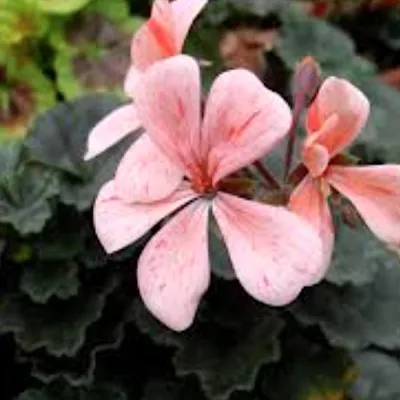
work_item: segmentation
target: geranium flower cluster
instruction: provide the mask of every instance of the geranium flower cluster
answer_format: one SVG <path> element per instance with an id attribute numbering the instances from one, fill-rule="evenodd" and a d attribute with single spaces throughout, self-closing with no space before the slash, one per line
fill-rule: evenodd
<path id="1" fill-rule="evenodd" d="M 97 125 L 90 134 L 86 159 L 92 158 L 141 126 L 145 131 L 131 146 L 121 161 L 114 178 L 102 187 L 94 206 L 94 221 L 97 234 L 106 251 L 111 254 L 133 243 L 163 219 L 169 219 L 147 244 L 138 262 L 137 277 L 141 297 L 151 313 L 171 329 L 181 331 L 191 326 L 200 301 L 210 284 L 210 269 L 208 251 L 208 234 L 209 214 L 213 214 L 226 244 L 237 279 L 251 296 L 268 305 L 281 306 L 292 302 L 304 287 L 321 282 L 329 267 L 334 241 L 334 228 L 328 204 L 329 197 L 339 193 L 349 199 L 372 231 L 382 240 L 393 246 L 400 244 L 400 167 L 395 165 L 365 166 L 344 165 L 340 154 L 360 133 L 368 118 L 369 103 L 366 97 L 349 82 L 333 77 L 326 79 L 308 110 L 306 120 L 307 136 L 302 146 L 302 164 L 307 170 L 298 186 L 293 189 L 288 204 L 278 206 L 242 198 L 224 190 L 224 180 L 265 156 L 287 135 L 292 125 L 291 109 L 280 96 L 267 88 L 250 72 L 242 69 L 227 71 L 216 78 L 203 108 L 201 88 L 201 71 L 196 60 L 181 53 L 186 35 L 193 21 L 206 4 L 207 0 L 155 0 L 150 18 L 135 35 L 132 42 L 132 65 L 127 75 L 125 89 L 132 102 L 116 110 Z"/>

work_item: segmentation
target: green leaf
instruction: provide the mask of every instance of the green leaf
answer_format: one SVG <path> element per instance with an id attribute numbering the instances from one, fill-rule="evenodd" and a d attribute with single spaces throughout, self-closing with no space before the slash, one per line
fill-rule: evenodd
<path id="1" fill-rule="evenodd" d="M 46 263 L 33 266 L 27 266 L 23 269 L 20 286 L 22 292 L 26 293 L 34 302 L 44 304 L 53 296 L 57 297 L 64 300 L 77 295 L 80 284 L 78 277 L 78 265 L 71 261 L 69 262 L 61 263 L 57 264 L 53 263 Z"/>
<path id="2" fill-rule="evenodd" d="M 281 363 L 274 367 L 268 368 L 263 375 L 262 382 L 264 393 L 271 400 L 324 400 L 345 399 L 347 392 L 356 378 L 357 374 L 357 369 L 347 355 L 339 351 L 318 348 L 311 343 L 304 342 L 302 348 L 292 350 L 291 354 L 287 354 L 287 358 Z M 291 337 L 291 340 L 296 341 L 295 337 Z"/>
<path id="3" fill-rule="evenodd" d="M 92 0 L 65 0 L 61 1 L 55 0 L 37 0 L 37 5 L 40 10 L 45 13 L 54 14 L 69 14 L 75 12 L 79 10 L 88 4 Z"/>
<path id="4" fill-rule="evenodd" d="M 319 325 L 331 344 L 336 347 L 343 347 L 349 349 L 361 349 L 373 344 L 388 349 L 400 348 L 400 321 L 398 317 L 398 305 L 400 301 L 400 268 L 381 267 L 372 282 L 363 286 L 354 287 L 349 285 L 338 287 L 328 284 L 323 284 L 304 290 L 302 295 L 291 307 L 292 314 L 302 323 L 308 325 Z"/>
<path id="5" fill-rule="evenodd" d="M 29 389 L 18 396 L 17 400 L 96 400 L 128 400 L 126 394 L 119 388 L 108 385 L 99 385 L 89 388 L 75 388 L 67 384 L 60 381 L 50 385 L 44 386 L 40 389 Z"/>
<path id="6" fill-rule="evenodd" d="M 86 150 L 86 143 L 88 134 L 95 124 L 121 104 L 116 98 L 104 95 L 91 95 L 69 103 L 60 104 L 46 114 L 38 118 L 25 144 L 30 158 L 38 162 L 51 166 L 64 172 L 60 183 L 61 187 L 61 201 L 67 205 L 71 205 L 82 211 L 89 208 L 102 185 L 112 177 L 121 158 L 131 140 L 129 137 L 89 163 L 83 162 L 83 156 Z"/>
<path id="7" fill-rule="evenodd" d="M 206 400 L 200 389 L 193 382 L 189 380 L 185 380 L 182 382 L 177 383 L 177 382 L 165 380 L 155 380 L 147 384 L 145 388 L 144 393 L 142 400 Z"/>
<path id="8" fill-rule="evenodd" d="M 101 317 L 109 293 L 113 291 L 117 283 L 115 279 L 110 279 L 107 283 L 97 284 L 78 296 L 66 301 L 56 301 L 42 305 L 33 303 L 25 296 L 19 293 L 11 294 L 4 298 L 0 308 L 0 333 L 13 333 L 16 341 L 23 350 L 30 352 L 43 348 L 49 353 L 57 357 L 66 356 L 73 357 L 84 344 L 86 331 L 90 325 Z"/>
<path id="9" fill-rule="evenodd" d="M 398 360 L 393 357 L 377 351 L 370 350 L 356 353 L 353 358 L 359 367 L 360 371 L 359 376 L 351 392 L 352 399 L 357 400 L 394 400 L 400 398 L 400 364 Z"/>
<path id="10" fill-rule="evenodd" d="M 18 141 L 13 143 L 7 143 L 0 146 L 0 179 L 5 176 L 13 174 L 16 170 L 21 156 L 21 145 Z"/>
<path id="11" fill-rule="evenodd" d="M 342 222 L 337 221 L 336 225 L 335 250 L 332 265 L 326 278 L 329 281 L 338 285 L 342 285 L 349 283 L 356 285 L 363 285 L 372 281 L 375 277 L 379 269 L 384 267 L 393 268 L 400 268 L 400 259 L 395 253 L 390 251 L 366 228 L 362 228 L 352 229 Z"/>
<path id="12" fill-rule="evenodd" d="M 178 376 L 185 376 L 189 374 L 196 374 L 207 397 L 217 400 L 226 400 L 235 390 L 252 391 L 257 375 L 261 367 L 270 363 L 276 362 L 280 356 L 279 343 L 277 338 L 283 327 L 282 321 L 272 310 L 252 300 L 235 282 L 227 291 L 219 288 L 217 298 L 207 303 L 207 307 L 202 316 L 205 321 L 195 323 L 192 329 L 187 332 L 182 339 L 182 344 L 178 349 L 174 358 L 174 362 Z"/>
<path id="13" fill-rule="evenodd" d="M 43 168 L 30 166 L 23 169 L 14 174 L 7 177 L 0 181 L 0 222 L 12 225 L 18 231 L 23 234 L 40 232 L 51 215 L 52 211 L 48 200 L 57 194 L 59 189 L 57 178 L 54 172 Z"/>

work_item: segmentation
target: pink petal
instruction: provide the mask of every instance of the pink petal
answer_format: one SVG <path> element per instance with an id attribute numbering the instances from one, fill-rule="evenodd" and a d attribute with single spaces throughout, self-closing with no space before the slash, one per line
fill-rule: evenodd
<path id="1" fill-rule="evenodd" d="M 200 73 L 198 65 L 192 57 L 180 55 L 155 64 L 146 72 L 137 86 L 135 97 L 138 114 L 149 136 L 176 165 L 189 174 L 196 167 L 199 137 L 200 115 Z"/>
<path id="2" fill-rule="evenodd" d="M 142 202 L 146 203 L 161 200 L 169 196 L 181 183 L 183 179 L 183 174 L 159 149 L 152 141 L 147 134 L 143 134 L 130 148 L 124 156 L 117 170 L 115 181 L 115 188 L 117 195 L 127 203 Z"/>
<path id="3" fill-rule="evenodd" d="M 201 298 L 209 286 L 210 276 L 207 237 L 208 214 L 209 204 L 202 201 L 197 201 L 180 212 L 154 236 L 144 250 L 140 258 L 138 266 L 138 282 L 140 293 L 146 306 L 154 316 L 170 328 L 177 331 L 182 331 L 188 328 L 192 323 Z"/>
<path id="4" fill-rule="evenodd" d="M 138 70 L 135 66 L 131 66 L 129 69 L 125 79 L 124 86 L 124 90 L 127 96 L 133 98 L 134 98 L 135 92 L 135 88 L 137 84 L 140 80 L 141 78 L 142 72 Z"/>
<path id="5" fill-rule="evenodd" d="M 233 70 L 219 75 L 212 88 L 207 103 L 202 134 L 201 148 L 204 155 L 209 153 L 209 171 L 212 175 L 214 183 L 231 173 L 247 165 L 260 158 L 277 144 L 288 132 L 291 122 L 291 113 L 289 107 L 279 95 L 267 89 L 255 75 L 245 70 Z"/>
<path id="6" fill-rule="evenodd" d="M 330 184 L 344 196 L 348 198 L 354 205 L 368 226 L 378 238 L 383 241 L 398 247 L 400 244 L 400 166 L 396 165 L 384 165 L 382 166 L 354 167 L 349 167 L 333 166 L 329 168 L 326 177 Z"/>
<path id="7" fill-rule="evenodd" d="M 114 181 L 110 181 L 103 186 L 99 193 L 94 206 L 94 223 L 96 232 L 99 239 L 107 253 L 113 253 L 120 250 L 134 242 L 142 236 L 161 220 L 175 210 L 196 197 L 195 193 L 186 187 L 182 187 L 176 191 L 168 198 L 161 201 L 149 204 L 127 204 L 118 197 L 116 193 Z"/>
<path id="8" fill-rule="evenodd" d="M 346 80 L 334 77 L 330 77 L 324 81 L 318 94 L 316 99 L 308 111 L 307 120 L 308 133 L 317 136 L 317 141 L 327 149 L 331 157 L 335 156 L 348 146 L 359 134 L 361 130 L 365 125 L 369 115 L 370 108 L 369 101 L 361 91 Z M 332 117 L 336 119 L 332 124 Z M 329 124 L 328 128 L 325 124 Z"/>
<path id="9" fill-rule="evenodd" d="M 87 151 L 84 157 L 86 161 L 98 155 L 121 140 L 130 133 L 140 128 L 141 124 L 137 116 L 136 110 L 134 104 L 131 104 L 120 107 L 111 113 L 102 120 L 93 128 L 89 134 L 88 140 Z"/>
<path id="10" fill-rule="evenodd" d="M 180 53 L 176 42 L 174 26 L 174 17 L 171 5 L 168 0 L 155 0 L 153 4 L 151 16 L 149 20 L 137 31 L 133 39 L 131 47 L 131 54 L 133 62 L 136 68 L 143 71 L 159 60 L 173 56 Z"/>
<path id="11" fill-rule="evenodd" d="M 313 179 L 309 174 L 303 180 L 294 190 L 290 198 L 289 205 L 289 209 L 309 222 L 314 227 L 321 237 L 326 268 L 321 269 L 316 276 L 316 283 L 322 279 L 330 265 L 333 250 L 334 238 L 334 229 L 332 217 L 326 197 L 320 187 L 321 181 Z"/>
<path id="12" fill-rule="evenodd" d="M 172 6 L 174 18 L 174 22 L 177 46 L 180 52 L 182 50 L 184 42 L 189 30 L 195 19 L 208 2 L 208 0 L 177 0 L 172 2 Z"/>
<path id="13" fill-rule="evenodd" d="M 264 303 L 277 306 L 288 304 L 296 298 L 304 286 L 312 285 L 325 269 L 322 250 L 322 243 L 316 231 L 306 222 L 295 214 L 282 207 L 275 207 L 241 199 L 227 194 L 219 194 L 213 204 L 213 211 L 226 243 L 238 279 L 246 291 L 256 299 Z"/>

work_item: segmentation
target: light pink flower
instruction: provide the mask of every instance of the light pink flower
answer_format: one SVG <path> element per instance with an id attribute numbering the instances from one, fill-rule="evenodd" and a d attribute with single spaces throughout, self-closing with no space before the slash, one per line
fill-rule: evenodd
<path id="1" fill-rule="evenodd" d="M 309 173 L 292 194 L 290 201 L 290 208 L 313 224 L 321 234 L 324 244 L 327 266 L 330 262 L 334 240 L 334 230 L 331 213 L 327 201 L 332 187 L 353 203 L 367 225 L 380 240 L 397 247 L 400 245 L 400 165 L 366 166 L 355 166 L 335 165 L 335 157 L 347 147 L 359 134 L 366 123 L 370 109 L 369 102 L 363 93 L 346 80 L 330 77 L 323 83 L 316 99 L 309 109 L 307 116 L 307 136 L 302 149 L 303 162 L 308 169 Z"/>
<path id="2" fill-rule="evenodd" d="M 125 91 L 129 97 L 133 98 L 136 84 L 148 67 L 160 60 L 180 54 L 182 50 L 184 41 L 194 20 L 209 0 L 176 0 L 171 3 L 167 0 L 154 0 L 150 19 L 139 29 L 132 40 L 131 51 L 132 65 L 129 70 L 125 82 Z M 87 153 L 85 155 L 85 161 L 98 155 L 141 126 L 134 104 L 130 103 L 119 108 L 97 124 L 89 134 Z M 147 142 L 149 147 L 152 147 L 152 142 Z M 154 148 L 148 150 L 155 152 Z"/>
<path id="3" fill-rule="evenodd" d="M 258 300 L 271 305 L 282 305 L 291 302 L 305 286 L 314 284 L 321 279 L 322 251 L 321 240 L 313 228 L 301 218 L 282 207 L 276 207 L 242 199 L 218 190 L 221 179 L 258 159 L 271 149 L 288 131 L 291 121 L 290 109 L 281 97 L 268 89 L 249 71 L 235 70 L 219 75 L 211 90 L 203 118 L 201 112 L 200 70 L 195 60 L 187 56 L 177 56 L 155 64 L 150 68 L 136 88 L 136 103 L 138 114 L 148 135 L 134 143 L 123 159 L 114 179 L 102 188 L 95 204 L 94 213 L 96 232 L 107 253 L 115 252 L 135 241 L 162 219 L 181 208 L 148 243 L 139 260 L 137 273 L 140 293 L 148 309 L 167 326 L 178 331 L 186 329 L 192 322 L 200 300 L 209 285 L 210 277 L 207 237 L 209 211 L 212 209 L 226 243 L 236 275 L 246 291 Z M 164 153 L 162 160 L 147 152 L 143 143 L 151 139 Z M 171 171 L 166 159 L 173 161 L 176 170 Z"/>

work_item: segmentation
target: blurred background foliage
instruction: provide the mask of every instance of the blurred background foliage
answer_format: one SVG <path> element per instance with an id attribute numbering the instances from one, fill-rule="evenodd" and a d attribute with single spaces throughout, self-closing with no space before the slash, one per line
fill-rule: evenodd
<path id="1" fill-rule="evenodd" d="M 87 133 L 101 118 L 125 101 L 121 86 L 130 59 L 129 48 L 132 35 L 149 14 L 150 4 L 144 0 L 0 0 L 0 333 L 1 359 L 0 400 L 400 400 L 400 263 L 397 255 L 389 251 L 365 229 L 338 224 L 336 251 L 330 273 L 323 283 L 307 290 L 289 307 L 273 309 L 259 304 L 248 297 L 233 279 L 228 256 L 215 232 L 210 232 L 211 262 L 215 277 L 192 328 L 181 335 L 168 331 L 148 314 L 138 296 L 134 275 L 137 257 L 148 238 L 111 257 L 105 255 L 93 232 L 91 206 L 100 186 L 109 179 L 132 138 L 124 141 L 90 163 L 82 162 Z M 269 86 L 291 101 L 290 78 L 299 60 L 310 54 L 321 64 L 323 74 L 345 77 L 364 90 L 373 105 L 369 124 L 352 150 L 366 163 L 400 162 L 400 13 L 397 1 L 373 0 L 364 1 L 340 0 L 293 1 L 279 0 L 212 0 L 192 30 L 184 50 L 201 60 L 206 87 L 219 71 L 237 66 L 251 69 Z M 279 150 L 266 160 L 272 171 L 276 171 Z"/>

